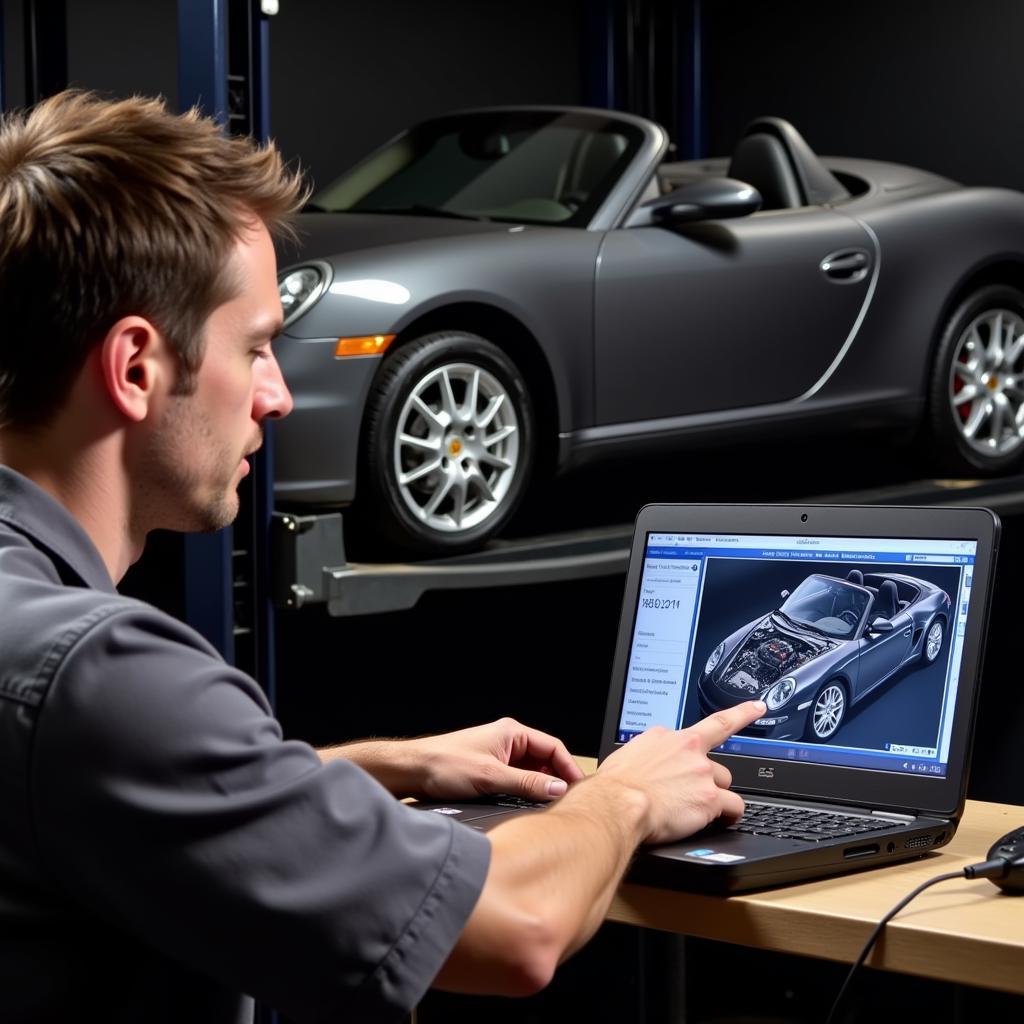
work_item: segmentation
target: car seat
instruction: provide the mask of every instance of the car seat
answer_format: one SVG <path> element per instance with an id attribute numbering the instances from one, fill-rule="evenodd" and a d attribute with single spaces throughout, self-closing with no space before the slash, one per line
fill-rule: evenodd
<path id="1" fill-rule="evenodd" d="M 755 187 L 762 197 L 762 210 L 794 208 L 805 205 L 801 189 L 784 146 L 775 136 L 759 132 L 742 138 L 733 154 L 728 171 L 728 177 L 745 182 Z"/>
<path id="2" fill-rule="evenodd" d="M 864 577 L 862 571 L 857 569 L 852 569 L 848 572 L 847 579 L 848 581 L 860 586 L 864 586 Z"/>
<path id="3" fill-rule="evenodd" d="M 898 606 L 898 594 L 895 582 L 891 580 L 883 580 L 880 585 L 873 615 L 876 617 L 880 616 L 890 620 L 897 614 Z"/>
<path id="4" fill-rule="evenodd" d="M 781 118 L 764 117 L 751 122 L 747 127 L 733 154 L 727 173 L 729 177 L 743 181 L 755 187 L 762 196 L 762 210 L 785 209 L 836 202 L 849 197 L 849 192 L 828 170 L 792 125 Z"/>

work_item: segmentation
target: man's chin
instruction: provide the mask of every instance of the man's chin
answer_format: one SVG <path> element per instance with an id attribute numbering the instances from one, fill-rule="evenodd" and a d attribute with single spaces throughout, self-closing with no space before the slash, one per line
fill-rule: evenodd
<path id="1" fill-rule="evenodd" d="M 214 533 L 231 525 L 238 516 L 239 508 L 239 499 L 237 494 L 232 492 L 218 502 L 209 504 L 198 511 L 194 520 L 195 525 L 185 532 Z"/>

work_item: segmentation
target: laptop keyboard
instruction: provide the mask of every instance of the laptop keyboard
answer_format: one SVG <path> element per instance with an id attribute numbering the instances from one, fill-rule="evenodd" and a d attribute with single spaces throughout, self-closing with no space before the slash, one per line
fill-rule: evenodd
<path id="1" fill-rule="evenodd" d="M 819 842 L 830 839 L 865 834 L 880 830 L 891 830 L 899 824 L 890 820 L 880 820 L 865 816 L 751 802 L 747 802 L 744 815 L 736 824 L 729 826 L 729 830 L 745 833 Z"/>

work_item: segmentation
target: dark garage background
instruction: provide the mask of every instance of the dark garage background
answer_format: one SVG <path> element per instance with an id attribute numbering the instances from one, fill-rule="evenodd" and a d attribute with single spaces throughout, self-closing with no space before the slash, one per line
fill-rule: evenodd
<path id="1" fill-rule="evenodd" d="M 1015 0 L 870 0 L 842 5 L 799 0 L 705 0 L 697 4 L 663 0 L 521 0 L 515 4 L 456 0 L 380 0 L 376 4 L 284 0 L 271 25 L 271 128 L 285 154 L 322 184 L 409 122 L 456 108 L 501 103 L 600 103 L 604 70 L 594 56 L 607 10 L 638 31 L 627 33 L 646 78 L 619 73 L 612 84 L 621 107 L 661 116 L 683 155 L 725 155 L 748 120 L 767 113 L 791 119 L 816 151 L 914 163 L 966 183 L 1024 187 L 1024 105 L 1020 104 L 1024 5 Z M 277 617 L 279 712 L 287 732 L 320 744 L 368 734 L 401 735 L 458 727 L 508 712 L 559 734 L 579 753 L 596 754 L 622 586 L 621 576 L 593 581 L 427 595 L 413 611 L 335 621 L 316 608 Z M 794 466 L 784 484 L 750 466 L 749 452 L 690 457 L 673 485 L 651 485 L 657 466 L 608 466 L 546 496 L 519 525 L 519 531 L 629 521 L 642 503 L 654 500 L 781 500 L 918 477 L 914 463 L 874 448 L 854 448 L 842 478 L 810 461 Z M 175 0 L 66 0 L 71 83 L 116 94 L 159 93 L 177 103 Z M 511 1007 L 438 1001 L 421 1019 L 534 1021 L 577 1018 L 661 1019 L 654 1009 L 672 996 L 645 986 L 642 965 L 665 963 L 677 978 L 683 969 L 664 944 L 611 928 L 592 957 L 578 957 L 549 994 Z M 1016 756 L 1024 713 L 1016 646 L 1022 523 L 1012 518 L 1005 525 L 970 793 L 974 797 L 1024 803 L 1024 770 Z M 691 943 L 691 972 L 716 979 L 724 969 L 758 975 L 757 1006 L 795 1013 L 834 993 L 842 977 L 838 965 L 818 964 L 812 976 L 786 959 Z M 888 977 L 869 988 L 890 1013 L 910 1006 L 941 1021 L 966 1004 L 963 993 Z M 24 102 L 21 3 L 3 3 L 5 88 L 8 106 Z M 699 73 L 702 118 L 695 122 L 685 102 L 695 71 L 683 48 L 695 10 L 704 36 Z M 689 997 L 699 1020 L 722 1015 L 713 998 L 698 985 Z"/>

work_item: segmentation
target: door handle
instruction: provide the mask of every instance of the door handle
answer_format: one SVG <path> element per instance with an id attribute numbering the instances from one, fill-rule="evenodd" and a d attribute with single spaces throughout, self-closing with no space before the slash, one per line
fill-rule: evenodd
<path id="1" fill-rule="evenodd" d="M 859 249 L 837 251 L 825 257 L 819 265 L 821 271 L 832 282 L 842 284 L 857 283 L 865 278 L 870 267 L 870 256 L 866 251 Z"/>
<path id="2" fill-rule="evenodd" d="M 908 628 L 908 629 L 904 631 L 904 637 L 910 637 L 912 634 L 912 628 Z"/>

